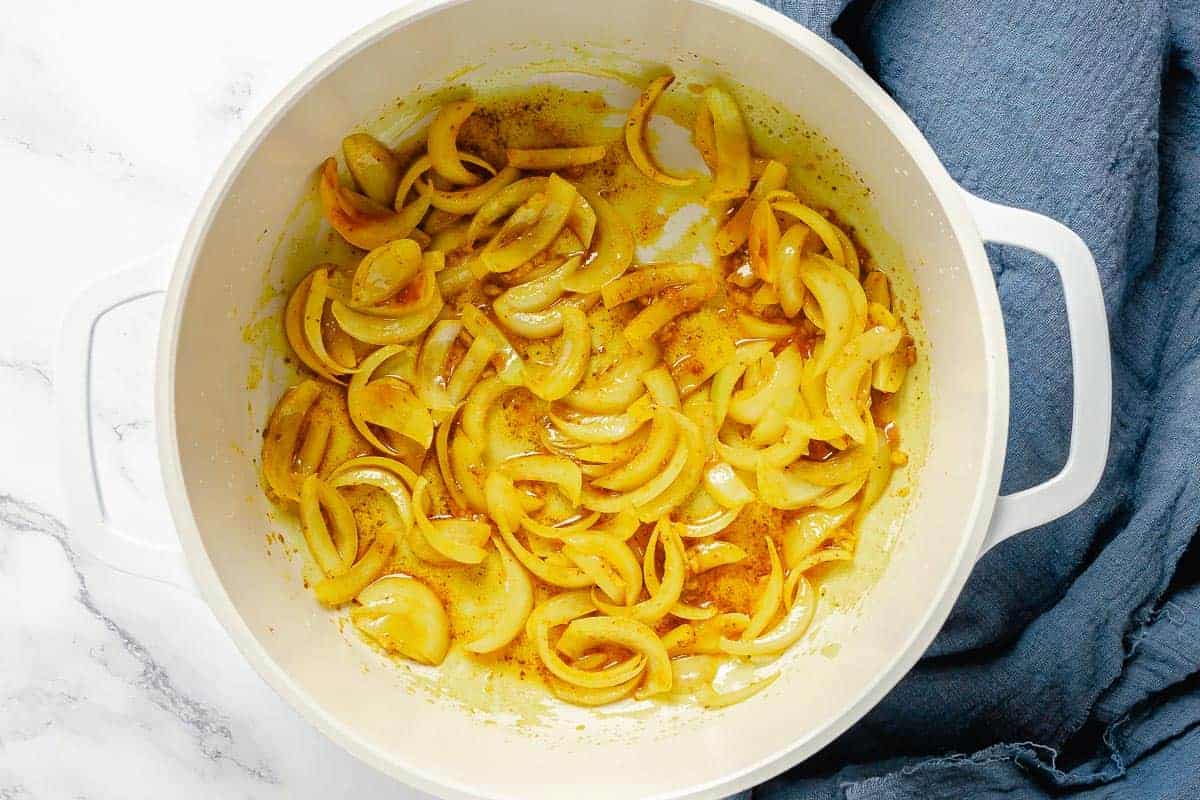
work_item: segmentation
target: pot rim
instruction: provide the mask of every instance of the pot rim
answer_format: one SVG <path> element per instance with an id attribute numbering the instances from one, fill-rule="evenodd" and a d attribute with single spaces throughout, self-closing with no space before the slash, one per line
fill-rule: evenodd
<path id="1" fill-rule="evenodd" d="M 970 504 L 970 522 L 938 591 L 938 598 L 888 664 L 831 723 L 733 772 L 703 784 L 686 785 L 654 796 L 654 800 L 724 797 L 767 780 L 818 752 L 871 710 L 915 664 L 941 628 L 967 580 L 983 543 L 998 494 L 1007 438 L 1009 399 L 1008 358 L 999 300 L 981 237 L 960 190 L 915 124 L 892 98 L 849 58 L 809 29 L 754 0 L 689 0 L 723 11 L 778 37 L 810 57 L 853 91 L 911 156 L 926 177 L 960 247 L 977 303 L 988 362 L 985 367 L 989 411 L 980 477 Z M 191 576 L 200 594 L 245 659 L 276 693 L 326 736 L 363 761 L 407 785 L 444 798 L 502 798 L 481 793 L 467 782 L 425 772 L 420 765 L 405 763 L 366 741 L 353 729 L 335 720 L 267 653 L 232 602 L 202 542 L 184 482 L 175 418 L 175 370 L 183 303 L 189 290 L 198 254 L 237 174 L 282 116 L 314 86 L 367 47 L 418 19 L 470 0 L 416 0 L 349 35 L 310 63 L 257 115 L 228 153 L 199 203 L 180 246 L 166 294 L 158 348 L 155 393 L 157 440 L 166 496 Z"/>

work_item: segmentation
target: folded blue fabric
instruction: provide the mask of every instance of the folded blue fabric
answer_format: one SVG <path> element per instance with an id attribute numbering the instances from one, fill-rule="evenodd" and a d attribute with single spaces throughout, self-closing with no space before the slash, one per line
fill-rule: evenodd
<path id="1" fill-rule="evenodd" d="M 1115 398 L 1111 454 L 1101 487 L 1084 507 L 1062 520 L 1002 543 L 980 562 L 944 629 L 919 665 L 867 717 L 815 758 L 752 792 L 755 798 L 1147 798 L 1200 799 L 1200 547 L 1189 549 L 1200 520 L 1200 2 L 1175 0 L 891 0 L 773 0 L 767 3 L 821 34 L 858 59 L 916 121 L 957 181 L 984 198 L 1035 210 L 1065 222 L 1086 240 L 1098 260 L 1112 333 Z M 1014 391 L 1004 492 L 1045 480 L 1064 464 L 1070 426 L 1070 357 L 1061 291 L 1050 263 L 1017 249 L 988 250 L 1004 308 Z"/>

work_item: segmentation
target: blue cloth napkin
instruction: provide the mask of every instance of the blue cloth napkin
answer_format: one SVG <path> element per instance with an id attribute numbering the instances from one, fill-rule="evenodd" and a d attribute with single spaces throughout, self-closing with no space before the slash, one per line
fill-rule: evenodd
<path id="1" fill-rule="evenodd" d="M 1017 537 L 992 550 L 977 567 L 946 625 L 922 661 L 867 717 L 812 760 L 746 795 L 764 799 L 1103 798 L 1200 798 L 1200 546 L 1191 546 L 1200 518 L 1200 3 L 1196 0 L 772 0 L 768 3 L 852 54 L 916 121 L 957 181 L 985 198 L 1046 213 L 1075 229 L 1092 247 L 1103 283 L 1113 343 L 1114 417 L 1109 463 L 1101 486 L 1085 506 L 1057 522 Z M 989 255 L 1004 309 L 1014 392 L 1003 491 L 1022 489 L 1055 473 L 1065 461 L 1070 424 L 1070 356 L 1061 290 L 1053 266 L 1040 258 L 1012 248 L 992 248 Z"/>

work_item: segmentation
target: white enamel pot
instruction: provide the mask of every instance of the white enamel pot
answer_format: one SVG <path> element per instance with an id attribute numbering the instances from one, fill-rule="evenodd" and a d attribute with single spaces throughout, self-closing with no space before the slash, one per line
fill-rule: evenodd
<path id="1" fill-rule="evenodd" d="M 776 775 L 813 754 L 864 715 L 912 667 L 940 629 L 978 557 L 997 541 L 1070 512 L 1094 490 L 1107 453 L 1111 388 L 1109 350 L 1101 290 L 1091 253 L 1076 235 L 1051 219 L 974 198 L 956 185 L 910 119 L 863 71 L 812 32 L 750 0 L 608 0 L 596 3 L 547 3 L 542 0 L 448 0 L 411 4 L 355 34 L 321 57 L 275 99 L 235 146 L 200 204 L 167 285 L 157 376 L 157 429 L 164 479 L 182 550 L 151 546 L 112 529 L 103 513 L 89 444 L 87 383 L 91 335 L 97 317 L 122 302 L 161 290 L 163 278 L 153 259 L 101 281 L 83 294 L 66 316 L 56 380 L 72 531 L 80 544 L 120 571 L 196 587 L 245 657 L 270 685 L 325 734 L 365 761 L 406 783 L 440 796 L 502 798 L 721 797 Z M 931 443 L 918 490 L 889 564 L 863 603 L 860 622 L 834 657 L 785 673 L 768 691 L 742 704 L 670 728 L 655 718 L 626 721 L 621 736 L 596 737 L 577 731 L 575 718 L 523 731 L 398 688 L 398 670 L 362 669 L 365 649 L 350 647 L 292 573 L 263 555 L 262 534 L 271 528 L 250 454 L 259 452 L 261 419 L 246 414 L 247 349 L 234 311 L 254 308 L 278 232 L 321 159 L 337 150 L 342 136 L 389 101 L 473 63 L 520 63 L 527 43 L 615 47 L 630 57 L 668 64 L 697 54 L 740 82 L 779 100 L 835 144 L 869 188 L 883 227 L 897 240 L 917 283 L 930 344 Z M 998 300 L 983 242 L 1010 243 L 1048 256 L 1061 275 L 1070 327 L 1075 401 L 1069 457 L 1062 472 L 1042 485 L 999 498 L 1009 408 L 1006 342 Z M 263 386 L 262 397 L 278 396 L 282 386 Z"/>

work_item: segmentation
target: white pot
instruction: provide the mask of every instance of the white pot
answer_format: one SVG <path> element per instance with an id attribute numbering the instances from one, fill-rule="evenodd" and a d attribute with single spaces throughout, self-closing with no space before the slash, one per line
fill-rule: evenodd
<path id="1" fill-rule="evenodd" d="M 349 751 L 402 781 L 443 797 L 521 798 L 720 797 L 774 776 L 816 752 L 866 713 L 913 665 L 939 630 L 981 552 L 1011 534 L 1059 517 L 1085 500 L 1099 479 L 1107 449 L 1111 386 L 1105 313 L 1093 258 L 1077 235 L 1045 217 L 976 199 L 956 186 L 910 119 L 864 72 L 811 32 L 750 0 L 606 0 L 594 3 L 548 3 L 541 0 L 451 0 L 411 4 L 350 37 L 320 58 L 273 101 L 235 146 L 204 198 L 180 251 L 167 293 L 157 375 L 158 435 L 164 478 L 183 552 L 150 546 L 113 531 L 104 518 L 92 469 L 86 387 L 91 333 L 96 318 L 113 306 L 160 288 L 149 264 L 103 280 L 83 294 L 67 317 L 56 378 L 72 530 L 82 545 L 119 570 L 196 586 L 249 662 L 305 717 Z M 574 717 L 529 734 L 397 687 L 399 670 L 362 670 L 364 649 L 349 647 L 293 575 L 263 555 L 262 534 L 269 529 L 252 455 L 261 447 L 243 384 L 250 358 L 231 310 L 254 308 L 277 232 L 322 158 L 337 151 L 341 136 L 388 101 L 472 63 L 513 64 L 527 57 L 517 43 L 583 43 L 616 46 L 631 57 L 664 63 L 692 53 L 715 63 L 732 78 L 775 98 L 833 142 L 870 188 L 884 228 L 900 243 L 919 290 L 930 344 L 932 419 L 928 459 L 895 552 L 837 655 L 786 671 L 770 690 L 742 704 L 671 727 L 664 716 L 618 722 L 622 736 L 596 737 L 576 731 Z M 1061 273 L 1071 333 L 1075 406 L 1069 459 L 1062 473 L 1039 487 L 997 498 L 1009 420 L 1007 354 L 999 305 L 982 241 L 1012 243 L 1048 256 Z"/>

